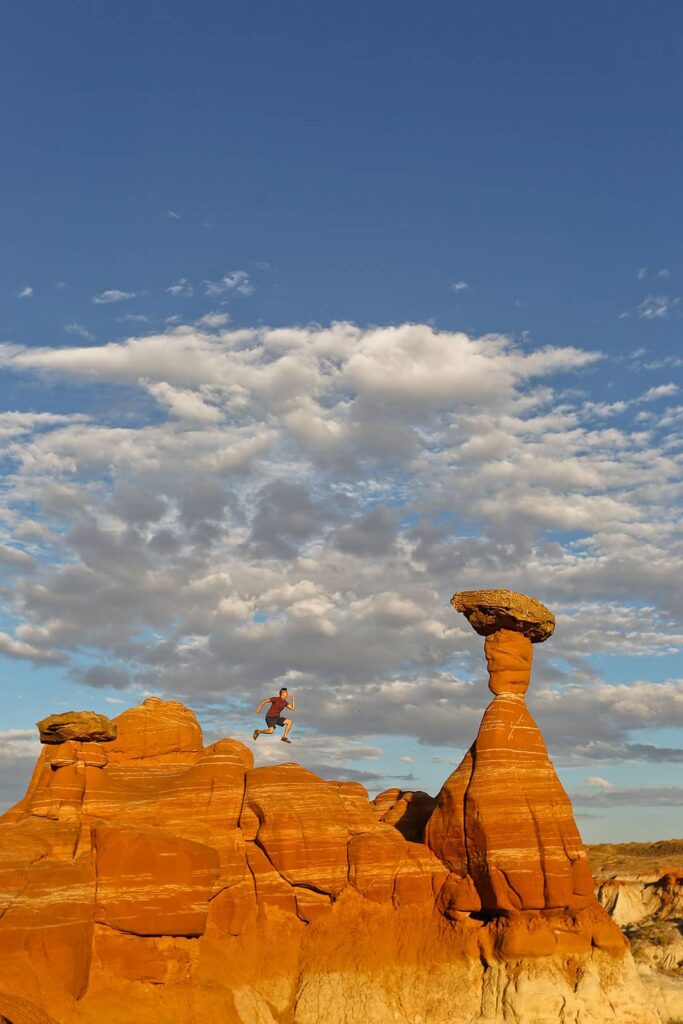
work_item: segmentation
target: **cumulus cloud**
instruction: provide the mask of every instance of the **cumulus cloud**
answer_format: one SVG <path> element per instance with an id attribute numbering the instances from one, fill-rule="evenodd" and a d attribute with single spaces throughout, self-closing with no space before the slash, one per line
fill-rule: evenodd
<path id="1" fill-rule="evenodd" d="M 459 280 L 450 285 L 450 290 L 456 293 L 467 291 L 471 290 L 470 286 L 465 280 Z"/>
<path id="2" fill-rule="evenodd" d="M 17 294 L 20 299 L 32 297 L 34 293 L 33 287 L 29 286 L 24 286 Z"/>
<path id="3" fill-rule="evenodd" d="M 0 731 L 0 762 L 12 761 L 16 758 L 27 758 L 34 759 L 41 752 L 37 729 L 14 729 Z"/>
<path id="4" fill-rule="evenodd" d="M 150 394 L 160 403 L 167 407 L 171 414 L 181 419 L 191 420 L 203 423 L 218 423 L 224 418 L 221 410 L 210 404 L 198 393 L 190 389 L 178 388 L 164 382 L 158 381 L 147 385 Z"/>
<path id="5" fill-rule="evenodd" d="M 607 780 L 599 776 L 587 776 L 585 782 L 586 782 L 586 786 L 592 789 L 609 790 L 613 788 L 613 784 Z"/>
<path id="6" fill-rule="evenodd" d="M 230 317 L 228 313 L 215 311 L 204 314 L 197 322 L 198 325 L 212 329 L 213 328 L 224 327 L 229 323 Z"/>
<path id="7" fill-rule="evenodd" d="M 26 569 L 33 567 L 33 560 L 22 550 L 2 544 L 0 544 L 0 564 Z"/>
<path id="8" fill-rule="evenodd" d="M 0 652 L 9 658 L 24 659 L 37 664 L 59 664 L 66 659 L 58 652 L 45 647 L 37 647 L 29 643 L 24 642 L 8 635 L 8 634 L 0 630 Z"/>
<path id="9" fill-rule="evenodd" d="M 116 289 L 108 289 L 94 296 L 91 301 L 95 304 L 111 304 L 135 298 L 138 293 L 134 292 L 129 292 Z"/>
<path id="10" fill-rule="evenodd" d="M 640 396 L 640 401 L 645 402 L 653 401 L 662 398 L 667 398 L 675 396 L 680 390 L 679 386 L 672 382 L 654 387 L 647 390 L 644 394 Z"/>
<path id="11" fill-rule="evenodd" d="M 11 438 L 27 434 L 33 434 L 57 426 L 87 422 L 89 417 L 82 414 L 57 414 L 45 412 L 28 412 L 9 411 L 0 413 L 0 444 L 7 441 Z"/>
<path id="12" fill-rule="evenodd" d="M 7 608 L 13 622 L 0 637 L 0 647 L 13 657 L 48 663 L 62 660 L 73 678 L 91 687 L 141 688 L 198 702 L 253 708 L 254 696 L 284 681 L 301 696 L 310 734 L 347 751 L 353 737 L 409 735 L 428 745 L 469 746 L 489 696 L 483 678 L 481 641 L 448 604 L 453 590 L 502 585 L 538 595 L 558 613 L 557 635 L 536 653 L 537 670 L 528 700 L 554 753 L 599 774 L 608 760 L 680 762 L 676 747 L 643 743 L 638 730 L 683 727 L 683 684 L 677 679 L 607 684 L 594 667 L 593 656 L 666 657 L 683 646 L 680 431 L 683 420 L 672 400 L 661 415 L 643 424 L 636 416 L 655 399 L 676 399 L 676 384 L 662 383 L 634 399 L 605 402 L 566 387 L 579 379 L 586 391 L 601 354 L 568 346 L 520 346 L 506 336 L 439 331 L 425 324 L 362 328 L 350 323 L 272 328 L 233 328 L 213 312 L 198 322 L 115 343 L 70 347 L 0 346 L 0 363 L 9 372 L 107 388 L 100 414 L 5 413 L 0 425 L 8 468 L 1 536 L 11 577 Z M 135 411 L 118 414 L 110 394 L 119 385 L 136 395 Z M 348 770 L 373 773 L 364 762 Z"/>

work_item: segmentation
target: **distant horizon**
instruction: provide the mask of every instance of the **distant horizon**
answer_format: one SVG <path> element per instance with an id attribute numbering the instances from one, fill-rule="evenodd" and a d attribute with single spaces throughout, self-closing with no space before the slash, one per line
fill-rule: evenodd
<path id="1" fill-rule="evenodd" d="M 298 697 L 290 756 L 312 770 L 361 781 L 372 794 L 392 786 L 436 792 L 473 740 L 489 696 L 482 641 L 448 603 L 456 590 L 501 586 L 537 597 L 557 615 L 557 632 L 536 650 L 528 700 L 588 843 L 662 840 L 683 835 L 683 679 L 682 380 L 683 268 L 680 111 L 683 8 L 665 2 L 653 17 L 629 1 L 615 13 L 583 1 L 561 12 L 525 0 L 515 5 L 300 4 L 286 11 L 273 2 L 229 10 L 213 0 L 194 10 L 176 0 L 145 9 L 123 0 L 114 12 L 34 1 L 6 11 L 0 44 L 7 160 L 2 172 L 0 395 L 3 489 L 0 507 L 0 662 L 4 693 L 0 723 L 0 808 L 20 799 L 39 749 L 34 721 L 60 710 L 89 708 L 112 716 L 151 693 L 183 701 L 196 712 L 207 737 L 234 736 L 253 749 L 259 765 L 280 758 L 283 744 L 252 739 L 258 701 L 286 684 Z"/>

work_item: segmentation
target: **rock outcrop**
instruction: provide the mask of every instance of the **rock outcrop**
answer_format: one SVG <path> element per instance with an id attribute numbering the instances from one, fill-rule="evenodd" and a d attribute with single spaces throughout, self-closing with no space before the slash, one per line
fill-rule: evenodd
<path id="1" fill-rule="evenodd" d="M 683 1020 L 683 840 L 661 842 L 595 846 L 588 850 L 595 876 L 598 900 L 628 935 L 637 968 L 650 997 L 665 1021 Z"/>
<path id="2" fill-rule="evenodd" d="M 372 802 L 358 783 L 327 782 L 294 763 L 255 768 L 248 747 L 228 738 L 205 747 L 195 715 L 177 703 L 151 698 L 113 720 L 116 736 L 103 742 L 91 732 L 45 745 L 25 797 L 0 819 L 0 992 L 58 1024 L 132 1024 L 142 1021 L 162 1024 L 401 1024 L 557 1024 L 657 1024 L 621 932 L 591 895 L 589 873 L 570 807 L 523 701 L 531 663 L 529 599 L 511 630 L 512 603 L 505 606 L 505 628 L 487 632 L 486 648 L 495 699 L 487 710 L 476 742 L 435 802 L 425 794 L 389 790 Z"/>
<path id="3" fill-rule="evenodd" d="M 461 763 L 442 788 L 426 830 L 425 843 L 452 871 L 448 887 L 448 906 L 451 911 L 484 912 L 490 915 L 549 910 L 581 911 L 593 905 L 593 880 L 568 798 L 549 759 L 543 739 L 526 706 L 524 696 L 529 684 L 533 656 L 531 636 L 539 624 L 529 618 L 534 610 L 529 600 L 507 600 L 503 621 L 508 622 L 513 609 L 523 609 L 518 632 L 503 627 L 486 635 L 485 648 L 489 672 L 489 687 L 496 696 L 486 710 L 477 738 Z M 470 620 L 479 624 L 478 608 L 470 591 L 466 602 L 457 594 L 452 602 L 468 609 Z M 490 591 L 473 593 L 487 596 L 483 611 L 492 619 Z"/>
<path id="4" fill-rule="evenodd" d="M 107 742 L 116 739 L 116 727 L 110 719 L 103 715 L 91 711 L 77 712 L 70 712 L 52 715 L 36 723 L 39 730 L 41 744 L 59 744 L 70 741 L 89 742 Z"/>

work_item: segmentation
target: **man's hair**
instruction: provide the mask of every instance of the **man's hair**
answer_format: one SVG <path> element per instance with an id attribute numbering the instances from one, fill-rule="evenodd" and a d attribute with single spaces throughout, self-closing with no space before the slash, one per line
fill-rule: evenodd
<path id="1" fill-rule="evenodd" d="M 279 694 L 286 693 L 288 692 L 288 689 L 286 687 L 283 687 L 279 689 Z"/>

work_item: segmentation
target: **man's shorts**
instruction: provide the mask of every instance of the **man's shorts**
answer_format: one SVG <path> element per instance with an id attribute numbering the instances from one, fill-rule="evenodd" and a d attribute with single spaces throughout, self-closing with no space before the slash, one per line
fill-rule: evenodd
<path id="1" fill-rule="evenodd" d="M 276 716 L 272 717 L 266 716 L 265 721 L 268 728 L 274 728 L 275 726 L 279 726 L 283 727 L 286 723 L 287 719 L 281 716 Z"/>

